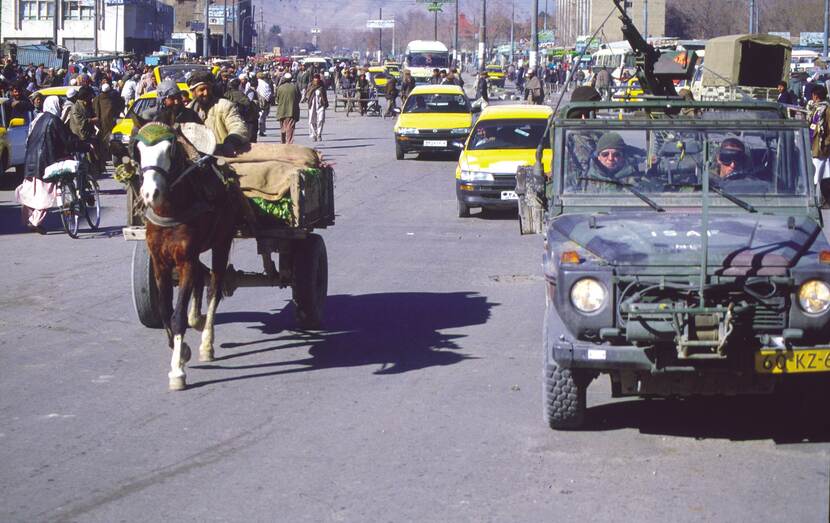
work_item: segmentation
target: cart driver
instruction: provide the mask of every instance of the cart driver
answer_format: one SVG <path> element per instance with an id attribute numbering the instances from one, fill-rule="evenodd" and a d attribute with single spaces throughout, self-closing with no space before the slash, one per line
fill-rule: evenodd
<path id="1" fill-rule="evenodd" d="M 207 71 L 197 71 L 192 74 L 187 83 L 194 98 L 189 107 L 193 109 L 215 136 L 217 145 L 217 154 L 227 156 L 234 156 L 248 148 L 250 141 L 248 129 L 237 108 L 233 103 L 216 95 L 214 75 Z"/>

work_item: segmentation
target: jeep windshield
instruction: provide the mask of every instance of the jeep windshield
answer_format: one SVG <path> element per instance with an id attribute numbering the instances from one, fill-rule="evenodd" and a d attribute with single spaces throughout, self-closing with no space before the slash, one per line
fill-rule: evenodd
<path id="1" fill-rule="evenodd" d="M 602 131 L 598 130 L 567 130 L 565 134 L 563 184 L 564 194 L 593 194 L 622 193 L 629 187 L 645 194 L 673 193 L 674 197 L 700 192 L 704 176 L 708 176 L 713 191 L 726 197 L 781 196 L 803 196 L 807 194 L 807 149 L 801 128 L 790 127 L 780 129 L 759 128 L 717 129 L 654 129 Z M 604 183 L 603 179 L 622 183 Z"/>
<path id="2" fill-rule="evenodd" d="M 466 96 L 458 94 L 418 94 L 409 96 L 403 109 L 403 113 L 468 113 L 472 111 L 468 100 Z"/>

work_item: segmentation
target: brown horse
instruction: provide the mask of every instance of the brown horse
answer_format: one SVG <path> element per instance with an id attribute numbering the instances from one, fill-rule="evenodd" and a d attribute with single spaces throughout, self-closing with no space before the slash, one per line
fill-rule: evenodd
<path id="1" fill-rule="evenodd" d="M 172 127 L 159 123 L 148 123 L 139 130 L 136 143 L 142 175 L 141 197 L 147 208 L 146 241 L 159 294 L 159 312 L 172 350 L 171 369 L 169 376 L 169 390 L 183 390 L 186 386 L 185 363 L 191 358 L 190 348 L 183 340 L 187 324 L 202 331 L 199 361 L 213 361 L 214 317 L 222 292 L 223 280 L 226 272 L 231 244 L 236 231 L 245 217 L 244 199 L 233 181 L 223 180 L 213 166 L 209 165 L 213 157 L 201 156 L 182 134 Z M 208 250 L 212 250 L 207 315 L 201 315 L 201 304 L 206 274 L 198 255 Z M 178 298 L 173 308 L 173 289 L 174 269 L 178 276 Z M 187 315 L 190 298 L 194 300 Z"/>

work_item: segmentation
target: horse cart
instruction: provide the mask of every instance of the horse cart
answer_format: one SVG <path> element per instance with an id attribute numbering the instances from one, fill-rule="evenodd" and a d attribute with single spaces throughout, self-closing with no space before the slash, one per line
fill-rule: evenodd
<path id="1" fill-rule="evenodd" d="M 297 322 L 301 328 L 312 329 L 320 327 L 327 291 L 328 269 L 326 247 L 322 237 L 312 231 L 335 225 L 333 169 L 325 165 L 312 174 L 307 171 L 295 175 L 290 191 L 293 204 L 292 216 L 284 224 L 264 219 L 258 213 L 255 233 L 245 226 L 237 229 L 235 239 L 255 240 L 258 254 L 262 261 L 262 273 L 239 270 L 229 264 L 223 279 L 222 294 L 229 297 L 240 287 L 291 287 Z M 145 240 L 145 225 L 129 225 L 123 229 L 124 239 L 134 242 L 131 267 L 133 304 L 140 323 L 151 328 L 163 327 L 159 304 L 159 295 L 150 255 Z M 208 275 L 211 270 L 200 261 L 202 271 Z M 178 274 L 173 274 L 174 286 L 178 281 Z"/>

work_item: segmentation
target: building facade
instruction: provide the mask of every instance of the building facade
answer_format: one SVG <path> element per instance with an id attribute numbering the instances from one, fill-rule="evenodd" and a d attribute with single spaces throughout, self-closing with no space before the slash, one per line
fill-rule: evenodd
<path id="1" fill-rule="evenodd" d="M 207 13 L 210 33 L 210 55 L 224 55 L 226 48 L 229 55 L 246 54 L 251 48 L 254 32 L 254 13 L 251 0 L 212 0 Z M 175 36 L 172 43 L 189 48 L 195 41 L 198 54 L 202 54 L 202 44 L 205 15 L 205 0 L 176 0 L 175 7 L 175 19 L 173 31 Z M 226 29 L 227 37 L 224 46 L 222 37 Z"/>
<path id="2" fill-rule="evenodd" d="M 102 53 L 123 52 L 150 53 L 171 37 L 174 11 L 172 6 L 157 0 L 2 0 L 2 13 L 0 17 L 0 39 L 4 42 L 11 42 L 21 45 L 53 41 L 73 52 L 90 53 L 95 51 L 96 33 L 93 20 L 97 2 L 98 19 L 97 36 L 97 50 Z"/>
<path id="3" fill-rule="evenodd" d="M 574 44 L 578 36 L 591 35 L 607 20 L 598 35 L 599 41 L 608 42 L 623 40 L 620 21 L 612 0 L 557 0 L 556 20 L 559 31 L 559 39 L 558 44 L 569 46 Z M 632 5 L 627 12 L 643 36 L 656 37 L 664 36 L 666 23 L 666 0 L 630 0 Z M 648 29 L 644 25 L 644 15 L 646 6 L 648 11 Z"/>

